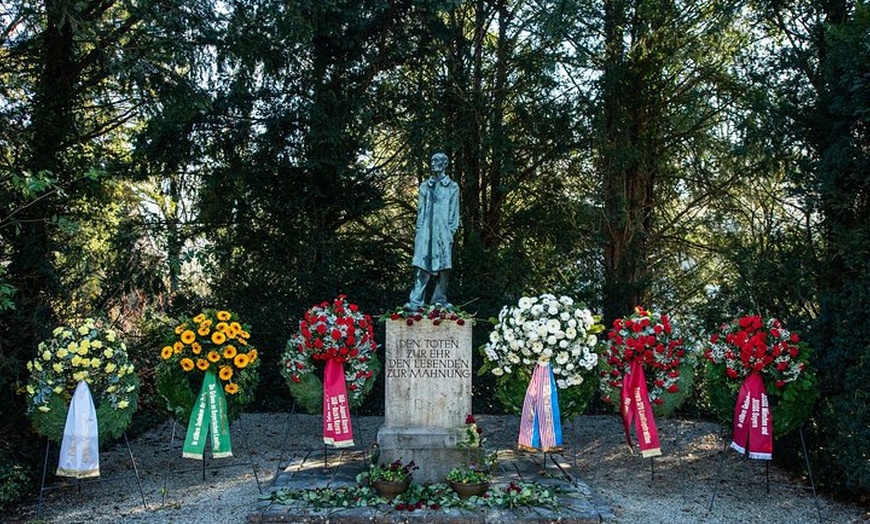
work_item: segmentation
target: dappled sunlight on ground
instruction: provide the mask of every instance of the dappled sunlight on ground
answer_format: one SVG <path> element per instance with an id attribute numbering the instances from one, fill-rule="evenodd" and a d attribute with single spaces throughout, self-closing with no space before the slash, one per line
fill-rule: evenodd
<path id="1" fill-rule="evenodd" d="M 616 523 L 672 524 L 699 523 L 793 524 L 802 522 L 865 523 L 866 510 L 821 498 L 815 499 L 805 484 L 763 461 L 750 460 L 725 447 L 729 436 L 722 426 L 714 423 L 668 419 L 658 423 L 663 456 L 645 459 L 626 445 L 622 423 L 616 415 L 582 416 L 563 425 L 565 451 L 547 456 L 548 464 L 558 471 L 555 463 L 590 486 L 613 511 Z M 318 416 L 281 414 L 246 414 L 232 428 L 234 458 L 213 460 L 207 456 L 204 480 L 201 462 L 180 458 L 184 428 L 176 427 L 176 441 L 170 454 L 171 423 L 166 423 L 130 441 L 136 460 L 146 501 L 144 508 L 125 445 L 121 444 L 101 453 L 101 481 L 46 491 L 40 517 L 45 522 L 103 524 L 122 522 L 162 523 L 213 522 L 244 522 L 260 495 L 257 480 L 265 490 L 281 470 L 302 453 L 316 453 L 322 458 L 321 420 Z M 477 419 L 491 449 L 511 450 L 515 448 L 519 417 L 478 415 Z M 382 417 L 354 417 L 355 453 L 367 453 L 383 421 Z M 14 524 L 37 520 L 37 496 L 2 520 Z M 338 451 L 328 450 L 328 460 L 337 460 Z M 322 463 L 311 463 L 311 468 L 322 468 Z"/>

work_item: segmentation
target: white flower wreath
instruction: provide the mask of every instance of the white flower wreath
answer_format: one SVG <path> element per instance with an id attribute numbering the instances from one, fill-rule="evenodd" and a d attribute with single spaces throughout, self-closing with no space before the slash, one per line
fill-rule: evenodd
<path id="1" fill-rule="evenodd" d="M 538 362 L 551 364 L 559 389 L 581 384 L 590 371 L 594 369 L 598 359 L 595 347 L 598 342 L 597 334 L 603 329 L 588 309 L 575 303 L 571 297 L 545 294 L 538 297 L 521 297 L 516 307 L 505 306 L 499 314 L 497 323 L 484 349 L 488 369 L 498 377 L 514 372 L 518 366 L 532 367 Z"/>
<path id="2" fill-rule="evenodd" d="M 589 379 L 597 366 L 598 358 L 595 348 L 598 343 L 598 335 L 605 329 L 587 307 L 566 296 L 557 297 L 551 294 L 543 294 L 537 297 L 521 297 L 516 306 L 505 306 L 494 321 L 495 326 L 486 345 L 481 348 L 485 360 L 481 373 L 490 372 L 495 375 L 498 386 L 496 395 L 508 411 L 521 412 L 526 389 L 536 363 L 550 363 L 558 390 L 562 415 L 567 418 L 580 414 L 594 394 L 597 384 Z"/>

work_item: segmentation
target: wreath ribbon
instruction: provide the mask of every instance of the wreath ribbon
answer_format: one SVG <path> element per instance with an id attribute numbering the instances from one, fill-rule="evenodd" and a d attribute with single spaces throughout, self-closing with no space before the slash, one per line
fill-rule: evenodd
<path id="1" fill-rule="evenodd" d="M 652 457 L 662 455 L 653 412 L 649 397 L 642 360 L 638 358 L 633 358 L 629 371 L 624 378 L 621 393 L 621 403 L 620 407 L 627 443 L 631 448 L 632 444 L 630 433 L 630 427 L 633 421 L 639 444 L 640 451 L 642 457 Z"/>
<path id="2" fill-rule="evenodd" d="M 562 445 L 562 434 L 557 389 L 552 369 L 549 364 L 538 362 L 535 367 L 524 399 L 518 442 L 518 449 L 550 451 L 560 449 Z"/>
<path id="3" fill-rule="evenodd" d="M 61 444 L 58 467 L 56 475 L 78 478 L 86 478 L 99 476 L 99 433 L 96 412 L 90 389 L 85 381 L 79 381 L 75 390 L 69 406 Z"/>
<path id="4" fill-rule="evenodd" d="M 211 449 L 213 458 L 222 458 L 232 456 L 226 398 L 214 372 L 208 370 L 204 375 L 203 383 L 198 397 L 193 407 L 183 448 L 183 457 L 202 460 L 208 435 L 211 434 Z"/>
<path id="5" fill-rule="evenodd" d="M 354 445 L 348 398 L 343 364 L 331 358 L 326 361 L 324 373 L 323 400 L 323 435 L 324 443 L 338 447 L 349 447 Z"/>
<path id="6" fill-rule="evenodd" d="M 753 371 L 746 378 L 741 386 L 735 406 L 734 415 L 734 434 L 731 447 L 742 454 L 746 454 L 748 449 L 748 456 L 753 459 L 771 460 L 773 447 L 773 423 L 768 396 L 760 373 Z"/>

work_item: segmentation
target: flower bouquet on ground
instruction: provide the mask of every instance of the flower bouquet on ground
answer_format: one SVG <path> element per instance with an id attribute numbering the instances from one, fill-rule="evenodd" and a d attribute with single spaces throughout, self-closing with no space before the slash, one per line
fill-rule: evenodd
<path id="1" fill-rule="evenodd" d="M 515 306 L 505 306 L 493 322 L 495 326 L 489 337 L 489 342 L 481 348 L 485 361 L 479 373 L 489 372 L 495 375 L 498 386 L 496 396 L 509 412 L 521 413 L 527 388 L 531 380 L 534 367 L 539 363 L 549 363 L 559 392 L 560 414 L 567 419 L 583 413 L 598 386 L 595 380 L 586 380 L 593 375 L 598 359 L 595 347 L 598 342 L 597 335 L 605 330 L 589 310 L 569 297 L 545 294 L 537 297 L 522 297 Z"/>
<path id="2" fill-rule="evenodd" d="M 238 316 L 229 310 L 208 310 L 178 323 L 161 350 L 161 360 L 157 367 L 156 386 L 158 394 L 163 398 L 169 411 L 179 420 L 188 422 L 188 439 L 185 443 L 184 457 L 201 459 L 205 439 L 211 427 L 212 437 L 212 451 L 216 457 L 231 456 L 228 423 L 240 416 L 244 407 L 253 400 L 255 387 L 258 381 L 259 358 L 257 350 L 251 345 L 249 327 L 240 322 Z M 223 446 L 220 452 L 216 446 Z"/>
<path id="3" fill-rule="evenodd" d="M 486 439 L 483 435 L 483 432 L 477 423 L 473 415 L 470 413 L 466 415 L 464 437 L 463 441 L 458 443 L 458 447 L 469 448 L 481 448 L 486 444 Z"/>
<path id="4" fill-rule="evenodd" d="M 138 402 L 139 379 L 130 360 L 124 343 L 117 332 L 100 319 L 88 318 L 81 321 L 58 327 L 52 333 L 52 337 L 39 343 L 36 357 L 25 365 L 30 374 L 26 387 L 27 397 L 27 413 L 39 433 L 52 441 L 59 442 L 63 437 L 70 402 L 80 383 L 84 382 L 91 392 L 96 412 L 98 432 L 103 442 L 120 437 L 129 425 Z"/>
<path id="5" fill-rule="evenodd" d="M 554 450 L 561 447 L 561 416 L 569 418 L 582 413 L 596 389 L 596 381 L 586 379 L 592 376 L 599 359 L 594 349 L 598 341 L 597 335 L 604 330 L 589 310 L 569 297 L 546 294 L 537 297 L 522 297 L 516 306 L 505 306 L 500 312 L 488 342 L 482 349 L 485 361 L 480 373 L 490 372 L 496 375 L 497 389 L 496 395 L 509 412 L 521 413 L 521 424 L 518 445 L 520 449 Z"/>
<path id="6" fill-rule="evenodd" d="M 468 449 L 468 464 L 452 468 L 445 477 L 453 490 L 463 499 L 467 498 L 473 495 L 482 495 L 487 490 L 496 461 L 496 452 L 485 456 L 483 447 L 486 441 L 481 428 L 477 423 L 473 415 L 469 413 L 465 420 L 465 432 L 464 439 L 457 444 L 458 447 Z"/>
<path id="7" fill-rule="evenodd" d="M 711 407 L 722 420 L 735 423 L 735 440 L 731 446 L 742 452 L 746 451 L 746 440 L 750 441 L 750 456 L 754 458 L 770 458 L 772 451 L 772 437 L 780 437 L 797 428 L 809 418 L 818 395 L 815 375 L 811 372 L 808 362 L 810 350 L 797 333 L 788 331 L 779 319 L 752 315 L 740 317 L 722 325 L 710 338 L 709 344 L 703 352 L 708 362 L 706 372 L 706 390 Z M 763 439 L 766 444 L 753 453 L 753 439 Z"/>
<path id="8" fill-rule="evenodd" d="M 669 317 L 637 306 L 631 316 L 616 319 L 604 342 L 599 364 L 600 384 L 604 401 L 611 403 L 621 412 L 624 421 L 627 441 L 631 446 L 630 423 L 635 422 L 642 455 L 649 456 L 660 454 L 654 416 L 667 416 L 683 403 L 690 394 L 695 360 L 691 358 Z"/>
<path id="9" fill-rule="evenodd" d="M 369 315 L 361 313 L 357 305 L 347 301 L 343 294 L 331 302 L 324 302 L 309 309 L 299 324 L 299 332 L 290 339 L 280 364 L 280 370 L 294 399 L 309 413 L 324 413 L 324 442 L 337 445 L 352 445 L 352 432 L 349 416 L 349 408 L 360 406 L 372 389 L 381 365 L 376 353 L 373 323 Z"/>

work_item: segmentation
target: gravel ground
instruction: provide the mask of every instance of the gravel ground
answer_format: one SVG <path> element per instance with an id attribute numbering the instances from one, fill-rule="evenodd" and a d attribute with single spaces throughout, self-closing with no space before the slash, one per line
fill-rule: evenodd
<path id="1" fill-rule="evenodd" d="M 726 429 L 709 422 L 674 420 L 657 421 L 664 456 L 645 460 L 625 446 L 621 424 L 617 416 L 581 416 L 563 427 L 566 460 L 571 462 L 574 474 L 589 484 L 612 509 L 615 523 L 674 524 L 706 523 L 751 524 L 836 523 L 870 523 L 870 510 L 814 496 L 804 480 L 796 478 L 765 462 L 748 460 L 725 448 Z M 174 449 L 169 451 L 173 425 L 168 422 L 130 441 L 141 483 L 141 495 L 126 445 L 122 443 L 101 453 L 101 476 L 97 481 L 73 482 L 62 487 L 52 478 L 41 504 L 35 500 L 0 519 L 11 524 L 44 522 L 105 524 L 123 522 L 174 523 L 242 523 L 258 498 L 258 485 L 265 490 L 294 451 L 320 447 L 320 418 L 310 415 L 267 413 L 245 415 L 231 428 L 235 458 L 200 462 L 181 458 L 182 426 L 175 426 Z M 517 416 L 477 416 L 491 448 L 512 448 L 518 427 Z M 366 447 L 375 440 L 383 417 L 357 417 L 353 420 L 356 443 Z"/>

